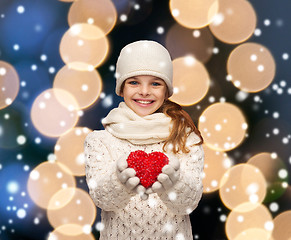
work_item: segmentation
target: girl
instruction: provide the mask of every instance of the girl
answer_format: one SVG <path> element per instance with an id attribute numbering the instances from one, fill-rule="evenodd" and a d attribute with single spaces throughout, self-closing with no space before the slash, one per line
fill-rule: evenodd
<path id="1" fill-rule="evenodd" d="M 202 178 L 204 155 L 202 146 L 203 140 L 189 115 L 177 104 L 167 99 L 173 94 L 172 78 L 173 74 L 171 57 L 166 49 L 158 43 L 153 41 L 137 41 L 126 46 L 122 49 L 116 65 L 116 93 L 125 99 L 101 121 L 106 130 L 94 131 L 88 135 L 85 141 L 86 177 L 91 197 L 97 206 L 102 209 L 101 216 L 103 229 L 100 233 L 100 240 L 167 239 L 193 239 L 189 215 L 197 206 L 202 194 Z M 141 163 L 145 159 L 168 158 L 168 164 L 162 167 L 162 171 L 152 185 L 148 186 L 141 182 L 146 179 L 137 176 L 137 168 L 129 167 L 130 154 L 136 165 L 147 169 L 151 167 L 156 168 L 157 164 L 153 166 L 149 163 Z"/>

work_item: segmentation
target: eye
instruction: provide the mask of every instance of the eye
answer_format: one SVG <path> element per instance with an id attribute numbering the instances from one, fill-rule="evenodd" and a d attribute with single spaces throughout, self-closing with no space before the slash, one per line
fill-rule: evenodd
<path id="1" fill-rule="evenodd" d="M 162 85 L 158 82 L 153 82 L 153 84 L 152 82 L 153 86 L 158 86 Z"/>
<path id="2" fill-rule="evenodd" d="M 128 84 L 133 85 L 137 85 L 139 83 L 136 81 L 129 81 Z"/>

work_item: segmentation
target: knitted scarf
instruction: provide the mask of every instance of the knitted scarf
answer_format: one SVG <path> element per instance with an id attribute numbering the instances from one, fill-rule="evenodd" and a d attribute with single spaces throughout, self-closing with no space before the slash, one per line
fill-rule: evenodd
<path id="1" fill-rule="evenodd" d="M 127 140 L 133 144 L 141 144 L 139 145 L 157 143 L 166 140 L 170 133 L 171 125 L 171 118 L 166 116 L 164 113 L 155 113 L 142 117 L 138 115 L 125 104 L 125 102 L 121 102 L 118 107 L 113 109 L 109 113 L 102 121 L 104 128 L 108 131 L 114 136 L 118 138 Z"/>

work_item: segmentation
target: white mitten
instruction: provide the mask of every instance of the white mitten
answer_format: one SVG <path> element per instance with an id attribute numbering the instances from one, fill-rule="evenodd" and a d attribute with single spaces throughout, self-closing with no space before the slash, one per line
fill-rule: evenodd
<path id="1" fill-rule="evenodd" d="M 146 190 L 144 186 L 140 185 L 139 186 L 140 180 L 137 176 L 136 178 L 136 171 L 132 168 L 128 168 L 128 164 L 126 160 L 122 157 L 118 159 L 116 163 L 116 169 L 117 177 L 120 181 L 128 190 L 136 193 L 139 194 L 142 199 L 145 200 L 149 197 L 148 196 L 145 192 Z"/>
<path id="2" fill-rule="evenodd" d="M 178 180 L 179 180 L 180 174 L 180 164 L 179 160 L 175 157 L 174 157 L 170 159 L 169 164 L 163 167 L 162 169 L 162 173 L 160 174 L 159 175 L 156 182 L 151 187 L 153 192 L 160 193 L 168 190 L 173 187 Z"/>

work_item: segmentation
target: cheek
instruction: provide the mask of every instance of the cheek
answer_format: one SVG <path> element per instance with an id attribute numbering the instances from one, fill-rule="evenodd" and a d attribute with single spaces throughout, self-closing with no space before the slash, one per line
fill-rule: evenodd
<path id="1" fill-rule="evenodd" d="M 124 87 L 123 92 L 123 97 L 128 97 L 130 94 L 130 90 L 126 87 Z"/>
<path id="2" fill-rule="evenodd" d="M 159 93 L 161 94 L 159 94 L 162 99 L 163 97 L 163 101 L 165 98 L 166 100 L 168 95 L 166 90 L 164 90 Z"/>

